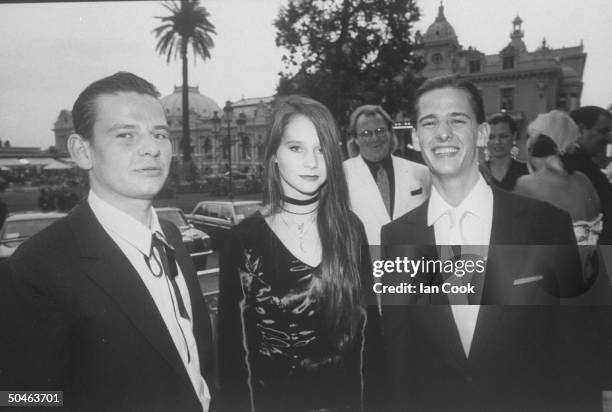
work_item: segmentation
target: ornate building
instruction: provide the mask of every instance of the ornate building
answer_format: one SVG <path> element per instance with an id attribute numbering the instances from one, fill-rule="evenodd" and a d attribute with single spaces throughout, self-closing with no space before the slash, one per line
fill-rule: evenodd
<path id="1" fill-rule="evenodd" d="M 421 54 L 427 64 L 422 74 L 427 78 L 440 75 L 456 73 L 464 76 L 475 84 L 482 92 L 487 116 L 503 110 L 509 113 L 517 122 L 523 132 L 528 124 L 540 113 L 556 109 L 569 111 L 579 107 L 583 84 L 582 80 L 586 61 L 583 45 L 553 49 L 543 39 L 541 45 L 534 51 L 528 51 L 523 40 L 522 20 L 518 16 L 513 20 L 509 43 L 496 54 L 487 55 L 470 46 L 466 49 L 460 44 L 455 31 L 444 15 L 444 6 L 440 5 L 437 17 L 422 36 L 417 36 Z"/>
<path id="2" fill-rule="evenodd" d="M 229 171 L 230 162 L 233 171 L 244 172 L 259 172 L 263 156 L 263 140 L 267 129 L 273 97 L 249 98 L 233 102 L 226 102 L 230 105 L 222 108 L 210 98 L 201 94 L 197 86 L 189 88 L 190 136 L 194 163 L 202 174 L 215 174 Z M 181 159 L 182 117 L 182 103 L 181 86 L 175 88 L 173 93 L 160 99 L 169 125 L 174 157 Z M 73 129 L 71 114 L 70 110 L 61 110 L 53 128 L 57 151 L 66 152 L 66 141 Z M 231 114 L 228 118 L 224 111 L 231 107 Z M 231 151 L 231 161 L 229 157 Z"/>
<path id="3" fill-rule="evenodd" d="M 71 111 L 63 109 L 60 112 L 54 124 L 53 131 L 55 135 L 55 146 L 56 150 L 60 153 L 68 153 L 67 146 L 67 142 L 68 138 L 73 131 L 73 124 L 72 120 Z"/>

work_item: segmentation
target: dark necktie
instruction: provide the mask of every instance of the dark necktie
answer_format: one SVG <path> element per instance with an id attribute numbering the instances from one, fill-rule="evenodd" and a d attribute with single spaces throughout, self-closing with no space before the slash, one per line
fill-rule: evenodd
<path id="1" fill-rule="evenodd" d="M 159 234 L 157 233 L 152 235 L 151 248 L 149 256 L 145 256 L 145 261 L 154 276 L 159 277 L 166 274 L 171 284 L 175 295 L 180 316 L 186 319 L 190 319 L 181 295 L 176 279 L 178 272 L 174 255 L 174 250 L 164 242 Z"/>
<path id="2" fill-rule="evenodd" d="M 389 178 L 387 172 L 380 162 L 377 166 L 376 179 L 376 183 L 378 187 L 389 216 L 391 217 L 391 198 L 390 185 Z"/>
<path id="3" fill-rule="evenodd" d="M 470 284 L 474 286 L 475 293 L 470 293 L 466 295 L 469 304 L 480 304 L 482 296 L 482 290 L 484 282 L 484 273 L 469 273 L 468 271 L 461 277 L 456 279 L 462 281 L 456 283 L 466 285 Z M 454 260 L 462 260 L 465 268 L 467 262 L 473 261 L 472 268 L 477 267 L 476 259 L 481 259 L 486 255 L 482 252 L 483 246 L 473 246 L 472 249 L 477 249 L 478 249 L 479 253 L 474 253 L 474 250 L 470 254 L 468 250 L 466 254 L 462 249 L 462 245 L 451 245 Z"/>

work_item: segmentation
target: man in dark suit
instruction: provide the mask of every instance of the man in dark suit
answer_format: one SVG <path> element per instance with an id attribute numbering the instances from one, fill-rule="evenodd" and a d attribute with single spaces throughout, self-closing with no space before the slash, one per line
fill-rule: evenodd
<path id="1" fill-rule="evenodd" d="M 612 185 L 601 170 L 600 166 L 595 163 L 593 158 L 604 151 L 609 140 L 612 127 L 612 115 L 603 108 L 595 106 L 585 106 L 571 112 L 570 115 L 579 127 L 580 133 L 575 146 L 567 153 L 563 155 L 564 162 L 573 170 L 577 170 L 585 174 L 591 181 L 596 189 L 599 196 L 603 215 L 603 230 L 599 237 L 598 243 L 602 245 L 612 245 Z"/>
<path id="2" fill-rule="evenodd" d="M 489 127 L 485 122 L 482 98 L 474 85 L 455 77 L 429 79 L 417 92 L 417 132 L 424 158 L 432 174 L 432 192 L 428 201 L 405 215 L 383 227 L 381 237 L 383 259 L 393 261 L 406 258 L 410 261 L 451 263 L 451 270 L 442 270 L 440 266 L 414 272 L 412 278 L 396 268 L 383 274 L 383 285 L 388 286 L 408 284 L 414 288 L 412 292 L 400 293 L 383 292 L 383 322 L 390 402 L 393 410 L 466 410 L 545 410 L 568 406 L 559 378 L 561 355 L 558 304 L 560 297 L 575 296 L 583 291 L 579 259 L 568 214 L 545 203 L 520 197 L 489 186 L 479 173 L 476 141 L 488 137 Z M 465 267 L 479 268 L 467 274 L 459 269 L 459 261 Z M 449 291 L 452 286 L 466 293 Z"/>
<path id="3" fill-rule="evenodd" d="M 68 216 L 34 236 L 20 247 L 9 262 L 11 296 L 9 309 L 11 337 L 4 340 L 10 351 L 2 372 L 3 385 L 22 390 L 60 390 L 64 392 L 64 404 L 69 410 L 158 411 L 208 411 L 211 398 L 209 386 L 213 384 L 210 321 L 190 257 L 183 246 L 180 233 L 171 223 L 158 220 L 151 201 L 162 187 L 169 171 L 172 151 L 165 114 L 154 86 L 133 74 L 121 72 L 90 84 L 78 97 L 72 112 L 76 132 L 68 139 L 68 148 L 77 165 L 87 171 L 91 189 L 89 195 Z"/>

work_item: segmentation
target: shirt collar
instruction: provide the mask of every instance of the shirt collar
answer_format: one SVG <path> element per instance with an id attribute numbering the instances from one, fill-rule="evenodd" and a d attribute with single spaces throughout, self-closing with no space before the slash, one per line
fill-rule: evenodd
<path id="1" fill-rule="evenodd" d="M 88 203 L 98 220 L 106 230 L 121 238 L 147 256 L 149 255 L 151 248 L 151 238 L 153 233 L 159 232 L 161 239 L 167 244 L 155 210 L 151 207 L 151 227 L 149 228 L 131 216 L 102 199 L 90 190 L 88 197 Z"/>
<path id="2" fill-rule="evenodd" d="M 430 198 L 428 206 L 427 225 L 431 226 L 444 215 L 452 211 L 459 212 L 458 215 L 462 215 L 465 211 L 481 218 L 486 218 L 492 214 L 493 197 L 491 188 L 487 184 L 483 177 L 479 174 L 477 182 L 465 199 L 456 207 L 452 206 L 445 201 L 439 193 L 434 185 L 432 185 Z"/>
<path id="3" fill-rule="evenodd" d="M 367 165 L 371 168 L 380 165 L 386 168 L 391 167 L 392 167 L 392 161 L 391 154 L 388 155 L 388 156 L 381 160 L 377 162 L 374 162 L 369 160 L 362 156 L 362 158 Z"/>

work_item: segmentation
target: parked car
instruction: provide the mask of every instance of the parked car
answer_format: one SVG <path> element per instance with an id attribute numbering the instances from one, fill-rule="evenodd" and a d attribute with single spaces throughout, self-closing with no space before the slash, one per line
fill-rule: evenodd
<path id="1" fill-rule="evenodd" d="M 20 212 L 9 215 L 4 223 L 0 232 L 0 259 L 5 259 L 12 255 L 19 245 L 35 234 L 66 215 L 66 213 L 56 212 Z"/>
<path id="2" fill-rule="evenodd" d="M 204 231 L 210 235 L 213 240 L 213 246 L 216 250 L 227 237 L 231 228 L 245 218 L 261 209 L 263 205 L 261 201 L 202 201 L 196 205 L 192 213 L 186 215 L 188 221 L 197 228 Z"/>
<path id="3" fill-rule="evenodd" d="M 209 235 L 201 230 L 194 228 L 187 220 L 182 210 L 174 207 L 161 207 L 155 209 L 159 218 L 169 221 L 175 224 L 181 233 L 183 242 L 187 250 L 190 254 L 196 268 L 199 274 L 206 270 L 207 256 L 212 253 L 211 240 Z"/>
<path id="4" fill-rule="evenodd" d="M 256 178 L 254 174 L 248 173 L 232 172 L 232 194 L 251 194 L 260 192 L 262 188 L 261 180 Z M 218 175 L 210 175 L 206 177 L 208 192 L 213 196 L 226 196 L 229 192 L 229 172 Z"/>

